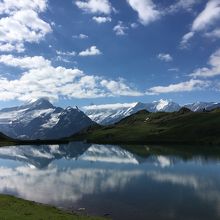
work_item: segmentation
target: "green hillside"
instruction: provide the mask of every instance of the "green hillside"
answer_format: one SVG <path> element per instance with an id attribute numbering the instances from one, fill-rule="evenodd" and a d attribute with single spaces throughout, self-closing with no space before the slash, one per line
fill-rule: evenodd
<path id="1" fill-rule="evenodd" d="M 151 113 L 144 110 L 123 119 L 119 122 L 110 126 L 100 126 L 92 127 L 78 134 L 73 136 L 73 139 L 84 140 L 95 143 L 122 144 L 132 144 L 155 143 L 202 143 L 215 144 L 220 143 L 220 111 L 219 109 L 209 112 L 191 112 L 189 109 L 183 108 L 180 111 L 171 113 L 159 112 L 155 113 Z"/>

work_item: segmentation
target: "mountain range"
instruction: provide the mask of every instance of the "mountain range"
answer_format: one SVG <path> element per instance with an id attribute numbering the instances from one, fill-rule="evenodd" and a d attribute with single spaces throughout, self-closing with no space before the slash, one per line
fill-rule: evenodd
<path id="1" fill-rule="evenodd" d="M 113 125 L 106 125 L 94 126 L 80 132 L 72 136 L 72 140 L 85 141 L 89 143 L 108 144 L 142 144 L 169 144 L 173 143 L 184 144 L 211 144 L 215 145 L 220 143 L 220 108 L 209 111 L 194 112 L 183 106 L 179 111 L 171 112 L 150 112 L 146 110 L 142 110 L 136 113 L 126 117 Z"/>
<path id="2" fill-rule="evenodd" d="M 82 109 L 85 113 L 89 117 L 94 121 L 99 124 L 104 125 L 108 125 L 113 124 L 120 121 L 120 120 L 141 110 L 146 110 L 150 112 L 173 112 L 178 111 L 183 107 L 185 107 L 195 112 L 200 112 L 204 110 L 205 110 L 209 111 L 214 109 L 220 107 L 220 103 L 210 102 L 198 102 L 184 105 L 180 105 L 172 101 L 166 100 L 164 100 L 160 99 L 162 100 L 151 102 L 153 103 L 143 103 L 139 102 L 133 103 L 119 104 L 97 105 L 92 105 L 83 107 Z"/>
<path id="3" fill-rule="evenodd" d="M 42 98 L 32 102 L 17 107 L 7 108 L 0 110 L 0 131 L 8 136 L 13 138 L 24 139 L 59 139 L 73 134 L 95 123 L 81 111 L 77 108 L 69 107 L 65 109 L 58 107 L 53 106 L 47 99 Z"/>
<path id="4" fill-rule="evenodd" d="M 13 138 L 28 140 L 34 140 L 39 139 L 43 140 L 54 139 L 58 139 L 70 136 L 80 131 L 97 123 L 103 125 L 108 125 L 116 123 L 125 118 L 142 110 L 146 110 L 150 112 L 175 112 L 180 110 L 182 106 L 172 101 L 166 100 L 161 100 L 150 103 L 143 103 L 139 102 L 133 103 L 116 104 L 96 105 L 85 106 L 80 109 L 77 107 L 68 107 L 66 108 L 56 107 L 45 98 L 41 98 L 33 102 L 26 103 L 23 105 L 15 107 L 0 109 L 0 131 L 6 135 Z M 220 107 L 220 103 L 208 102 L 198 102 L 185 105 L 184 106 L 193 111 L 198 112 L 206 110 L 208 111 Z"/>

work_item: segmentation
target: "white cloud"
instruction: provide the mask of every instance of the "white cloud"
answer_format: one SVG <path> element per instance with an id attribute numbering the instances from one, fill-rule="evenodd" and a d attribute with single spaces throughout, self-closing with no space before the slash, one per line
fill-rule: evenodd
<path id="1" fill-rule="evenodd" d="M 80 39 L 87 39 L 88 37 L 88 36 L 84 34 L 80 34 L 78 35 L 74 35 L 73 38 Z"/>
<path id="2" fill-rule="evenodd" d="M 181 44 L 180 46 L 183 48 L 188 46 L 188 42 L 195 34 L 195 33 L 207 30 L 213 27 L 214 24 L 219 20 L 220 20 L 220 1 L 218 0 L 211 0 L 209 1 L 208 1 L 203 11 L 194 19 L 190 32 L 184 35 L 182 39 Z"/>
<path id="3" fill-rule="evenodd" d="M 69 52 L 69 51 L 66 52 L 57 50 L 56 53 L 58 56 L 56 57 L 56 61 L 60 61 L 62 62 L 69 63 L 71 62 L 70 57 L 73 57 L 77 55 L 78 54 L 74 51 Z"/>
<path id="4" fill-rule="evenodd" d="M 71 52 L 67 51 L 68 52 L 58 51 L 59 50 L 56 51 L 57 55 L 64 56 L 76 56 L 76 52 L 74 51 Z"/>
<path id="5" fill-rule="evenodd" d="M 195 33 L 194 32 L 190 32 L 186 34 L 182 37 L 182 39 L 180 43 L 180 48 L 182 48 L 183 49 L 188 47 L 189 45 L 189 41 L 192 37 L 193 39 L 193 37 Z"/>
<path id="6" fill-rule="evenodd" d="M 61 96 L 67 98 L 92 98 L 116 96 L 138 96 L 142 94 L 127 84 L 123 79 L 113 80 L 109 80 L 99 76 L 91 75 L 87 75 L 82 71 L 76 68 L 72 69 L 68 69 L 62 66 L 54 67 L 50 61 L 40 56 L 30 57 L 15 57 L 11 55 L 2 55 L 0 58 L 0 63 L 10 66 L 18 68 L 22 70 L 20 77 L 14 80 L 9 79 L 0 75 L 0 100 L 21 100 L 25 101 L 35 99 L 42 97 L 47 97 L 52 100 L 57 99 Z"/>
<path id="7" fill-rule="evenodd" d="M 177 2 L 171 5 L 168 9 L 168 13 L 174 13 L 179 11 L 180 10 L 185 10 L 190 12 L 192 11 L 194 6 L 202 2 L 200 1 L 202 0 L 178 0 Z"/>
<path id="8" fill-rule="evenodd" d="M 14 11 L 25 9 L 30 9 L 35 10 L 41 12 L 45 11 L 47 7 L 47 0 L 15 0 L 17 1 L 11 0 L 2 0 L 0 4 L 0 13 L 4 13 L 9 14 L 13 12 Z"/>
<path id="9" fill-rule="evenodd" d="M 0 63 L 2 63 L 9 66 L 18 67 L 24 69 L 41 69 L 47 67 L 51 65 L 51 63 L 50 61 L 45 59 L 41 56 L 27 57 L 15 57 L 12 55 L 1 55 L 0 58 Z"/>
<path id="10" fill-rule="evenodd" d="M 150 94 L 153 95 L 167 93 L 184 92 L 189 92 L 195 90 L 201 89 L 208 86 L 209 84 L 209 82 L 204 81 L 200 80 L 196 80 L 192 79 L 188 81 L 175 84 L 171 84 L 167 86 L 159 86 L 153 87 L 147 90 L 146 94 Z"/>
<path id="11" fill-rule="evenodd" d="M 157 58 L 161 60 L 161 61 L 170 62 L 173 60 L 172 56 L 169 54 L 161 53 L 159 54 L 158 54 Z"/>
<path id="12" fill-rule="evenodd" d="M 95 46 L 91 46 L 91 47 L 85 50 L 86 51 L 81 51 L 79 54 L 79 56 L 92 56 L 101 55 L 102 54 L 100 50 Z"/>
<path id="13" fill-rule="evenodd" d="M 23 43 L 18 43 L 14 44 L 8 43 L 0 43 L 0 51 L 3 52 L 9 52 L 16 51 L 20 53 L 25 51 L 25 49 Z"/>
<path id="14" fill-rule="evenodd" d="M 111 17 L 104 17 L 98 16 L 94 16 L 92 19 L 96 22 L 100 24 L 102 23 L 111 22 L 112 18 L 111 20 Z"/>
<path id="15" fill-rule="evenodd" d="M 205 77 L 203 78 L 209 77 L 213 77 L 219 75 L 220 75 L 220 49 L 217 50 L 217 51 L 210 56 L 209 61 L 208 63 L 210 67 L 205 67 L 196 69 L 191 75 L 191 76 L 196 77 Z"/>
<path id="16" fill-rule="evenodd" d="M 215 39 L 216 38 L 220 38 L 220 28 L 217 28 L 215 29 L 210 32 L 205 33 L 205 36 L 211 38 Z"/>
<path id="17" fill-rule="evenodd" d="M 88 13 L 96 14 L 109 14 L 111 13 L 113 9 L 110 2 L 107 0 L 86 0 L 80 1 L 82 0 L 77 0 L 75 3 L 77 7 L 84 11 Z"/>
<path id="18" fill-rule="evenodd" d="M 192 25 L 192 30 L 195 31 L 200 31 L 210 27 L 211 25 L 219 19 L 220 19 L 220 1 L 218 0 L 209 0 L 204 10 L 197 16 Z"/>
<path id="19" fill-rule="evenodd" d="M 134 10 L 138 13 L 139 20 L 143 25 L 147 25 L 152 22 L 156 20 L 160 17 L 160 12 L 156 9 L 156 5 L 154 4 L 152 0 L 127 0 L 128 3 L 132 8 Z"/>
<path id="20" fill-rule="evenodd" d="M 123 36 L 121 35 L 126 35 L 126 30 L 128 30 L 128 27 L 124 25 L 122 21 L 121 22 L 120 20 L 116 26 L 114 26 L 113 31 L 117 34 L 115 35 Z"/>
<path id="21" fill-rule="evenodd" d="M 112 110 L 121 109 L 133 107 L 138 103 L 136 102 L 134 103 L 119 103 L 109 104 L 95 105 L 85 106 L 82 108 L 84 111 L 89 110 L 97 110 L 110 109 Z"/>
<path id="22" fill-rule="evenodd" d="M 99 83 L 103 86 L 106 87 L 109 92 L 114 96 L 116 95 L 117 96 L 139 96 L 143 95 L 143 94 L 137 91 L 134 91 L 131 87 L 127 85 L 123 79 L 119 78 L 117 81 L 113 80 L 103 80 Z"/>
<path id="23" fill-rule="evenodd" d="M 39 17 L 39 13 L 45 11 L 47 7 L 47 0 L 28 0 L 20 1 L 22 0 L 15 1 L 9 0 L 5 0 L 0 3 L 0 14 L 2 15 L 0 21 L 0 37 L 1 51 L 5 50 L 6 52 L 15 50 L 18 52 L 23 52 L 25 48 L 24 47 L 24 42 L 34 43 L 38 42 L 43 39 L 48 33 L 52 32 L 51 26 Z"/>
<path id="24" fill-rule="evenodd" d="M 58 61 L 66 63 L 70 63 L 71 62 L 68 58 L 61 56 L 57 56 L 55 60 Z"/>

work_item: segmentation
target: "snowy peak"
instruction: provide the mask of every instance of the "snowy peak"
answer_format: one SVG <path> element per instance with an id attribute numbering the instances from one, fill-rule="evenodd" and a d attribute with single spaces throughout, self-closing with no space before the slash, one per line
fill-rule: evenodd
<path id="1" fill-rule="evenodd" d="M 94 121 L 100 124 L 106 125 L 115 123 L 128 116 L 134 114 L 139 111 L 144 110 L 146 110 L 150 112 L 155 112 L 162 111 L 169 112 L 178 111 L 181 107 L 177 103 L 167 100 L 162 100 L 161 98 L 161 100 L 150 103 L 144 103 L 140 102 L 132 103 L 119 104 L 115 104 L 99 105 L 101 106 L 96 105 L 83 107 L 84 112 Z"/>
<path id="2" fill-rule="evenodd" d="M 36 109 L 46 109 L 53 108 L 51 109 L 55 108 L 52 103 L 50 103 L 48 99 L 44 98 L 40 98 L 33 102 L 31 102 L 24 106 L 30 110 L 31 108 L 31 110 Z"/>
<path id="3" fill-rule="evenodd" d="M 131 114 L 127 111 L 130 109 L 136 105 L 136 103 L 128 103 L 120 104 L 122 103 L 118 103 L 114 104 L 98 105 L 84 106 L 82 109 L 86 115 L 94 121 L 100 124 L 109 124 L 114 123 L 123 118 Z"/>
<path id="4" fill-rule="evenodd" d="M 194 102 L 196 103 L 187 104 L 183 106 L 191 110 L 192 111 L 197 112 L 205 110 L 203 109 L 207 110 L 211 110 L 215 108 L 219 105 L 220 105 L 219 103 L 211 102 Z"/>
<path id="5" fill-rule="evenodd" d="M 69 107 L 65 109 L 58 107 L 53 106 L 47 99 L 42 98 L 32 102 L 30 102 L 24 105 L 16 107 L 0 110 L 0 131 L 9 136 L 14 138 L 27 139 L 56 139 L 66 137 L 71 135 L 95 123 L 81 111 L 77 108 Z"/>
<path id="6" fill-rule="evenodd" d="M 164 100 L 162 99 L 156 102 L 152 102 L 155 103 L 155 112 L 158 111 L 162 111 L 169 112 L 178 111 L 181 107 L 180 105 L 174 102 L 168 100 Z"/>

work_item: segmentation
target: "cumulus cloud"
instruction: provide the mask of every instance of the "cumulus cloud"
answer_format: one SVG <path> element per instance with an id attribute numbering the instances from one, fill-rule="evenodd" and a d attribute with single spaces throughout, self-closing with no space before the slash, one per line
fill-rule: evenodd
<path id="1" fill-rule="evenodd" d="M 91 47 L 85 50 L 86 51 L 81 51 L 79 54 L 79 56 L 92 56 L 101 55 L 102 54 L 100 50 L 95 46 L 91 46 Z"/>
<path id="2" fill-rule="evenodd" d="M 7 51 L 7 52 L 15 50 L 18 52 L 22 52 L 25 50 L 24 45 L 25 42 L 34 43 L 38 42 L 43 39 L 48 33 L 52 32 L 51 26 L 46 22 L 39 17 L 39 13 L 45 11 L 47 7 L 47 0 L 26 0 L 22 1 L 20 0 L 16 1 L 8 0 L 3 0 L 0 4 L 0 14 L 2 15 L 0 21 L 0 45 L 1 51 Z"/>
<path id="3" fill-rule="evenodd" d="M 11 0 L 2 0 L 0 4 L 0 13 L 4 13 L 8 14 L 13 13 L 13 11 L 21 10 L 26 9 L 30 9 L 35 10 L 41 12 L 46 10 L 47 6 L 47 0 L 15 0 L 17 1 Z"/>
<path id="4" fill-rule="evenodd" d="M 100 24 L 102 23 L 111 22 L 112 18 L 111 20 L 111 17 L 96 16 L 95 16 L 92 18 L 95 22 L 96 22 Z"/>
<path id="5" fill-rule="evenodd" d="M 143 25 L 147 25 L 152 22 L 156 20 L 160 17 L 160 12 L 156 9 L 156 5 L 154 4 L 152 0 L 127 0 L 128 4 L 130 5 L 132 9 L 138 13 L 139 20 Z"/>
<path id="6" fill-rule="evenodd" d="M 23 69 L 41 69 L 47 67 L 51 65 L 51 63 L 50 61 L 45 59 L 41 56 L 27 57 L 15 57 L 12 55 L 1 55 L 0 58 L 0 63 L 2 63 L 9 66 L 22 68 Z"/>
<path id="7" fill-rule="evenodd" d="M 209 84 L 210 83 L 205 81 L 192 79 L 188 81 L 175 84 L 171 84 L 167 86 L 159 86 L 153 87 L 147 90 L 146 94 L 150 94 L 153 95 L 167 93 L 184 92 L 189 92 L 195 90 L 201 89 L 208 86 Z"/>
<path id="8" fill-rule="evenodd" d="M 117 81 L 113 80 L 103 80 L 99 83 L 103 86 L 108 89 L 109 92 L 114 96 L 121 96 L 119 95 L 126 96 L 139 96 L 143 95 L 141 93 L 130 88 L 131 87 L 127 85 L 124 79 L 120 78 Z"/>
<path id="9" fill-rule="evenodd" d="M 209 67 L 205 67 L 196 69 L 191 75 L 191 76 L 196 77 L 205 77 L 203 78 L 218 76 L 216 75 L 220 75 L 220 49 L 219 49 L 211 55 L 208 63 Z"/>
<path id="10" fill-rule="evenodd" d="M 95 14 L 109 14 L 111 13 L 113 9 L 110 2 L 107 0 L 77 0 L 75 3 L 77 7 L 84 11 L 88 13 Z"/>
<path id="11" fill-rule="evenodd" d="M 126 35 L 126 30 L 128 30 L 128 27 L 124 25 L 122 21 L 119 21 L 117 25 L 115 27 L 114 25 L 113 31 L 114 31 L 116 35 L 123 36 L 121 35 Z"/>
<path id="12" fill-rule="evenodd" d="M 35 99 L 42 97 L 46 97 L 52 100 L 57 99 L 61 96 L 68 98 L 92 98 L 116 96 L 138 96 L 142 94 L 126 83 L 124 79 L 113 80 L 109 80 L 99 76 L 85 74 L 84 72 L 76 68 L 73 69 L 60 66 L 54 67 L 50 61 L 41 56 L 29 57 L 15 57 L 11 55 L 2 55 L 0 58 L 0 63 L 9 66 L 18 68 L 22 70 L 20 77 L 14 80 L 11 80 L 1 75 L 0 76 L 0 100 L 16 100 L 14 99 L 25 101 Z"/>
<path id="13" fill-rule="evenodd" d="M 24 44 L 22 43 L 14 43 L 16 44 L 8 43 L 0 43 L 0 51 L 3 52 L 9 52 L 16 51 L 20 53 L 25 51 Z"/>
<path id="14" fill-rule="evenodd" d="M 170 54 L 160 53 L 161 54 L 157 54 L 159 55 L 156 57 L 162 61 L 167 62 L 171 62 L 173 59 L 171 55 Z"/>

